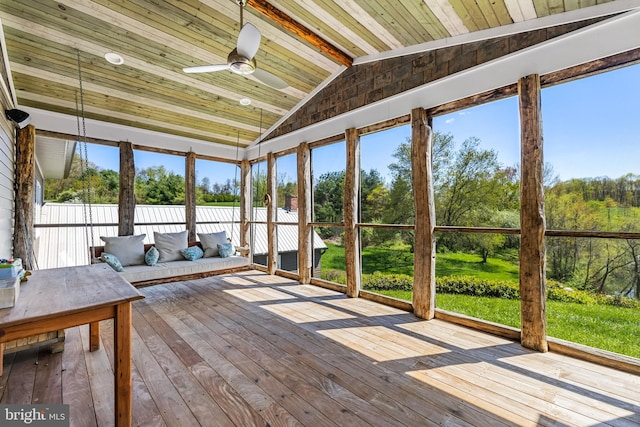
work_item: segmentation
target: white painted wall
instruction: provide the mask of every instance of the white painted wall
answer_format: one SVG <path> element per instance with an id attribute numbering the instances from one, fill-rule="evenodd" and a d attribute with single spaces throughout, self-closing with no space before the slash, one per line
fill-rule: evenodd
<path id="1" fill-rule="evenodd" d="M 14 180 L 14 146 L 15 132 L 13 126 L 7 122 L 4 118 L 0 118 L 0 258 L 5 258 L 12 257 L 13 237 L 13 226 L 14 218 L 13 214 L 14 204 L 14 192 L 13 188 Z M 2 104 L 2 113 L 5 108 Z"/>
<path id="2" fill-rule="evenodd" d="M 4 78 L 0 78 L 0 194 L 0 258 L 13 257 L 14 197 L 14 182 L 15 128 L 5 117 L 4 110 L 13 108 L 16 104 L 15 91 L 10 78 L 9 81 L 10 88 L 6 86 Z M 4 65 L 7 75 L 11 74 L 7 57 L 6 44 L 2 28 L 2 24 L 0 20 L 0 60 Z"/>

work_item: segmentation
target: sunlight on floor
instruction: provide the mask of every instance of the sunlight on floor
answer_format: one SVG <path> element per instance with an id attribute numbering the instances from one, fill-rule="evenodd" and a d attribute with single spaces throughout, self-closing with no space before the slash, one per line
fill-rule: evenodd
<path id="1" fill-rule="evenodd" d="M 295 297 L 288 294 L 269 287 L 258 287 L 260 288 L 240 289 L 232 289 L 224 290 L 224 292 L 248 302 L 273 301 L 295 299 Z"/>
<path id="2" fill-rule="evenodd" d="M 285 303 L 270 305 L 261 305 L 262 308 L 287 319 L 296 323 L 304 323 L 350 319 L 355 317 L 342 311 L 332 309 L 321 304 L 310 302 L 294 302 L 290 303 Z"/>
<path id="3" fill-rule="evenodd" d="M 378 362 L 398 360 L 423 356 L 429 356 L 450 352 L 448 350 L 386 327 L 380 326 L 372 326 L 369 327 L 344 328 L 318 331 L 318 333 L 360 353 Z"/>
<path id="4" fill-rule="evenodd" d="M 488 334 L 484 335 L 480 335 L 472 333 L 464 327 L 448 323 L 437 323 L 442 321 L 434 319 L 429 321 L 422 321 L 399 324 L 396 327 L 427 337 L 435 338 L 461 349 L 467 350 L 500 345 L 514 345 L 513 341 Z"/>
<path id="5" fill-rule="evenodd" d="M 327 289 L 323 288 L 313 285 L 295 285 L 291 286 L 282 287 L 282 289 L 286 289 L 287 291 L 301 296 L 308 297 L 340 296 L 345 294 Z"/>
<path id="6" fill-rule="evenodd" d="M 563 420 L 571 420 L 571 425 L 592 426 L 594 419 L 607 420 L 621 419 L 633 415 L 632 412 L 585 395 L 584 390 L 578 387 L 573 391 L 565 387 L 557 387 L 544 380 L 536 379 L 537 374 L 526 375 L 490 362 L 465 363 L 463 357 L 459 363 L 441 366 L 426 359 L 422 363 L 427 369 L 406 372 L 409 376 L 485 410 L 509 419 L 509 415 L 502 409 L 497 409 L 506 400 L 512 400 L 517 416 L 527 416 L 531 421 L 531 425 L 536 425 L 540 420 L 540 412 L 553 413 Z"/>
<path id="7" fill-rule="evenodd" d="M 264 284 L 277 285 L 282 285 L 297 284 L 298 282 L 293 280 L 278 276 L 274 275 L 263 274 L 261 275 L 256 275 L 251 277 L 251 281 L 252 280 L 258 283 Z"/>
<path id="8" fill-rule="evenodd" d="M 251 280 L 247 280 L 247 279 L 241 276 L 226 276 L 221 279 L 221 280 L 227 283 L 234 285 L 256 285 L 255 281 Z"/>
<path id="9" fill-rule="evenodd" d="M 381 304 L 359 298 L 352 298 L 348 299 L 345 298 L 341 299 L 329 300 L 325 303 L 368 317 L 377 316 L 391 316 L 395 315 L 412 316 L 405 311 L 382 305 Z"/>

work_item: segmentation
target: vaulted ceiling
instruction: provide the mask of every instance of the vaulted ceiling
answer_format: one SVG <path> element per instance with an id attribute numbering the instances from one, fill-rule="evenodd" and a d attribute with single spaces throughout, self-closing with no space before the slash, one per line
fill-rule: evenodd
<path id="1" fill-rule="evenodd" d="M 244 10 L 244 21 L 254 24 L 263 36 L 256 58 L 258 67 L 283 79 L 290 86 L 280 90 L 269 87 L 253 77 L 234 74 L 227 70 L 200 74 L 185 74 L 184 67 L 226 63 L 227 54 L 235 47 L 240 28 L 238 3 L 230 0 L 0 0 L 0 14 L 10 69 L 18 105 L 76 116 L 76 103 L 83 103 L 86 118 L 219 144 L 247 146 L 316 90 L 347 67 L 351 59 L 357 61 L 368 60 L 412 46 L 605 3 L 599 0 L 270 0 L 250 0 Z M 103 58 L 106 52 L 118 52 L 124 59 L 124 65 L 112 65 Z M 250 98 L 251 106 L 239 105 L 242 98 Z M 82 96 L 80 100 L 79 69 L 82 77 Z"/>

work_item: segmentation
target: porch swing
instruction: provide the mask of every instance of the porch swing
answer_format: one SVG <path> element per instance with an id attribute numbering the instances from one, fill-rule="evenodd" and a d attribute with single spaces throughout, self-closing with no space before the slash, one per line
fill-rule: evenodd
<path id="1" fill-rule="evenodd" d="M 136 286 L 145 286 L 182 280 L 191 280 L 214 275 L 245 270 L 249 268 L 249 262 L 246 257 L 250 248 L 236 247 L 235 250 L 245 256 L 209 257 L 205 259 L 191 258 L 191 254 L 188 250 L 192 246 L 200 246 L 203 250 L 201 242 L 187 242 L 187 248 L 181 245 L 179 253 L 186 258 L 181 260 L 171 259 L 159 262 L 158 257 L 152 264 L 147 262 L 146 255 L 151 248 L 160 244 L 143 244 L 142 239 L 138 242 L 116 242 L 111 248 L 123 250 L 131 259 L 129 244 L 141 245 L 143 264 L 131 263 L 125 264 L 126 270 L 118 259 L 118 252 L 106 253 L 105 248 L 110 252 L 108 239 L 125 239 L 138 236 L 101 237 L 107 244 L 103 246 L 94 246 L 94 228 L 92 210 L 92 191 L 89 170 L 82 78 L 80 55 L 78 50 L 78 76 L 80 84 L 79 90 L 80 100 L 76 94 L 76 107 L 78 142 L 80 143 L 80 165 L 83 189 L 83 208 L 85 227 L 85 235 L 88 247 L 89 263 L 105 262 L 117 271 L 126 280 Z M 234 236 L 235 221 L 235 205 L 232 219 L 231 240 Z M 236 159 L 239 153 L 238 147 L 236 153 Z"/>

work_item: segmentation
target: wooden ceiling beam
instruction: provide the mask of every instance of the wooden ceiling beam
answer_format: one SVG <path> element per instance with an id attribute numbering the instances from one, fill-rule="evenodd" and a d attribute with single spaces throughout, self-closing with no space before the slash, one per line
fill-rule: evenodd
<path id="1" fill-rule="evenodd" d="M 279 10 L 264 0 L 249 0 L 247 4 L 260 13 L 279 25 L 302 38 L 336 61 L 348 67 L 352 66 L 353 59 L 341 50 L 325 40 L 312 31 L 296 21 L 285 13 Z"/>

